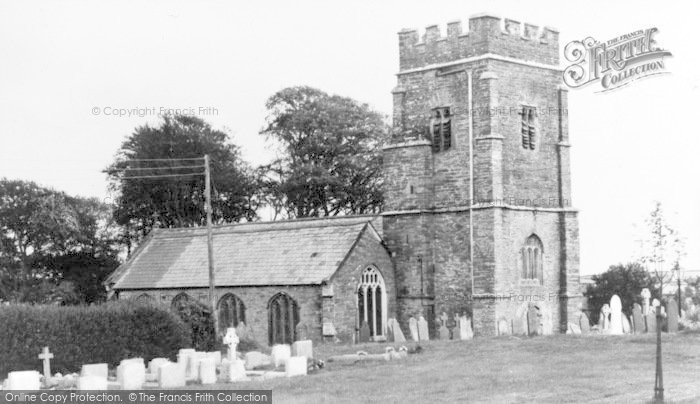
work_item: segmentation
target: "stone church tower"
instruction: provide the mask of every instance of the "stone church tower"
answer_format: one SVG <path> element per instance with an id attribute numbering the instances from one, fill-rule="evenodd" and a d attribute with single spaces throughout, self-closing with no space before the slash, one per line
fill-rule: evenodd
<path id="1" fill-rule="evenodd" d="M 528 333 L 527 314 L 537 313 L 540 333 L 562 332 L 580 304 L 578 223 L 576 210 L 571 207 L 570 161 L 566 89 L 562 87 L 562 71 L 559 67 L 558 32 L 552 29 L 486 15 L 470 17 L 467 31 L 457 22 L 448 23 L 444 36 L 437 26 L 429 26 L 421 37 L 415 29 L 399 32 L 400 68 L 397 87 L 393 91 L 393 138 L 383 149 L 386 179 L 383 235 L 394 258 L 398 317 L 405 327 L 409 317 L 422 313 L 432 326 L 443 312 L 451 318 L 462 312 L 471 314 L 476 335 Z"/>

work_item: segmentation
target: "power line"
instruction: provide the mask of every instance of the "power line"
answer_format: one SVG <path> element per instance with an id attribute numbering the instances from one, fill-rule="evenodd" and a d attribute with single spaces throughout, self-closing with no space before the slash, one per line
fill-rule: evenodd
<path id="1" fill-rule="evenodd" d="M 204 173 L 186 173 L 182 174 L 173 174 L 151 175 L 129 176 L 124 176 L 119 178 L 123 180 L 126 179 L 133 179 L 154 178 L 176 177 L 185 176 L 202 176 L 206 174 Z"/>
<path id="2" fill-rule="evenodd" d="M 130 159 L 126 160 L 127 162 L 134 161 L 178 161 L 189 160 L 187 161 L 196 160 L 204 160 L 204 158 L 200 157 L 196 158 L 166 158 L 146 159 Z"/>
<path id="3" fill-rule="evenodd" d="M 151 167 L 141 167 L 129 168 L 125 168 L 115 169 L 118 170 L 130 171 L 139 170 L 148 170 L 169 169 L 178 169 L 199 168 L 205 168 L 205 165 L 192 165 L 188 166 L 173 166 Z"/>

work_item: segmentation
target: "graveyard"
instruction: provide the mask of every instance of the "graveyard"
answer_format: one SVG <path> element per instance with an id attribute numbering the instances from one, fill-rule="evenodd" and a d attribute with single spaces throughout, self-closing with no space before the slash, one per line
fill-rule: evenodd
<path id="1" fill-rule="evenodd" d="M 643 305 L 635 304 L 630 318 L 621 310 L 620 299 L 616 294 L 601 308 L 599 323 L 590 327 L 586 313 L 580 312 L 564 335 L 546 332 L 535 312 L 526 318 L 524 334 L 513 333 L 513 324 L 498 323 L 499 337 L 474 337 L 470 319 L 464 315 L 455 317 L 454 326 L 448 328 L 448 317 L 443 315 L 434 340 L 430 337 L 424 317 L 411 318 L 408 336 L 404 336 L 398 324 L 392 318 L 388 341 L 368 342 L 366 330 L 359 333 L 361 342 L 356 344 L 315 343 L 311 340 L 297 340 L 292 345 L 279 344 L 267 349 L 238 352 L 240 340 L 236 328 L 229 328 L 223 338 L 224 350 L 205 352 L 189 348 L 179 349 L 175 358 L 124 357 L 115 368 L 103 363 L 84 364 L 74 373 L 62 375 L 51 371 L 51 360 L 57 357 L 50 347 L 45 347 L 35 356 L 43 371 L 31 370 L 10 371 L 2 390 L 139 390 L 143 389 L 234 390 L 272 390 L 276 402 L 369 402 L 378 400 L 394 402 L 435 401 L 484 401 L 503 402 L 524 401 L 551 402 L 574 401 L 647 401 L 653 396 L 656 359 L 657 338 L 661 338 L 666 397 L 674 401 L 700 399 L 700 384 L 696 381 L 700 370 L 700 331 L 684 325 L 680 331 L 676 303 L 671 299 L 665 307 L 656 298 L 651 302 L 646 289 L 642 294 Z"/>

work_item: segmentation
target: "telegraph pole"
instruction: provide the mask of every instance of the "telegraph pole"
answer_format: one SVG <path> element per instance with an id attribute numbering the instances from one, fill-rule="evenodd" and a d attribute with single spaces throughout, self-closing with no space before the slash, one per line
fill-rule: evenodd
<path id="1" fill-rule="evenodd" d="M 209 282 L 209 298 L 213 316 L 216 336 L 219 332 L 219 321 L 216 309 L 215 280 L 215 270 L 213 248 L 212 217 L 211 194 L 211 183 L 210 160 L 208 155 L 204 155 L 205 169 L 205 203 L 206 217 L 207 239 L 208 262 Z"/>
<path id="2" fill-rule="evenodd" d="M 657 339 L 656 362 L 655 387 L 654 390 L 654 403 L 663 403 L 664 401 L 663 373 L 662 366 L 661 332 L 661 321 L 663 318 L 661 312 L 661 307 L 660 305 L 656 307 L 656 323 Z"/>

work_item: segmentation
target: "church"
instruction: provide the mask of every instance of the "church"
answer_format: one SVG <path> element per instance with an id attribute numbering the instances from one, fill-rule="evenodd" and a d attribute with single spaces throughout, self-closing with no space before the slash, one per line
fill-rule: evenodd
<path id="1" fill-rule="evenodd" d="M 391 141 L 383 146 L 385 211 L 378 215 L 263 222 L 218 226 L 213 231 L 218 320 L 222 329 L 244 323 L 260 344 L 290 343 L 302 333 L 316 341 L 356 342 L 363 326 L 374 341 L 386 340 L 388 320 L 395 317 L 406 335 L 410 317 L 425 317 L 434 336 L 437 318 L 464 314 L 470 318 L 476 336 L 527 333 L 527 313 L 536 310 L 540 319 L 539 333 L 563 332 L 582 302 L 579 280 L 579 248 L 577 212 L 571 205 L 570 153 L 567 95 L 560 66 L 557 30 L 485 14 L 472 16 L 465 29 L 460 22 L 449 22 L 443 34 L 438 26 L 428 26 L 423 35 L 412 29 L 399 31 L 399 69 L 393 95 L 393 127 Z M 173 305 L 184 299 L 208 300 L 207 237 L 203 228 L 154 229 L 129 259 L 108 278 L 107 287 L 120 299 L 150 299 Z"/>

